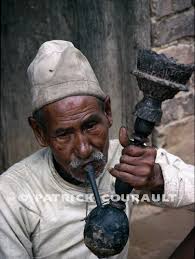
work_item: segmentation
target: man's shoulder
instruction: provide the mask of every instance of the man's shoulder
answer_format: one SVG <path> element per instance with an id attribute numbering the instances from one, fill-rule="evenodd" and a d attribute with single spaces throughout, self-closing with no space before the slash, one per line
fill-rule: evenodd
<path id="1" fill-rule="evenodd" d="M 48 163 L 49 151 L 49 149 L 48 148 L 44 148 L 37 151 L 29 156 L 18 162 L 13 165 L 0 175 L 0 179 L 2 183 L 10 182 L 14 182 L 17 183 L 21 181 L 27 181 L 28 178 L 31 177 L 32 174 L 37 174 L 40 169 L 46 164 Z"/>

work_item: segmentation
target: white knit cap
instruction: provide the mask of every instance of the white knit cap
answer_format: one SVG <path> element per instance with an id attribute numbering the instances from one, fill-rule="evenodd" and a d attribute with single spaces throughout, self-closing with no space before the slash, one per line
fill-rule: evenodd
<path id="1" fill-rule="evenodd" d="M 33 111 L 35 111 L 47 104 L 51 103 L 69 96 L 86 95 L 94 96 L 104 100 L 106 96 L 102 90 L 94 73 L 87 59 L 71 42 L 59 40 L 54 40 L 43 43 L 39 49 L 36 56 L 30 65 L 27 70 L 29 81 L 31 85 L 32 101 Z"/>

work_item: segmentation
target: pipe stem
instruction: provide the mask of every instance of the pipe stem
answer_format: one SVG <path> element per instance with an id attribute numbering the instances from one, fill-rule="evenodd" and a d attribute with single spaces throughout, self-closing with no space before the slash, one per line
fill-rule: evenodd
<path id="1" fill-rule="evenodd" d="M 87 177 L 89 182 L 90 182 L 95 198 L 97 206 L 102 206 L 102 204 L 98 190 L 97 185 L 95 179 L 95 174 L 93 166 L 90 164 L 89 164 L 85 166 L 85 170 L 87 173 Z"/>

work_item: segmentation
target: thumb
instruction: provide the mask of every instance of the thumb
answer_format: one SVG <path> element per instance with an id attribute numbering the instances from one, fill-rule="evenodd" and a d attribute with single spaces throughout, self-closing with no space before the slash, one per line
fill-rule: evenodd
<path id="1" fill-rule="evenodd" d="M 126 127 L 122 126 L 119 131 L 119 138 L 120 144 L 124 147 L 128 146 L 129 144 L 129 140 L 127 131 Z"/>

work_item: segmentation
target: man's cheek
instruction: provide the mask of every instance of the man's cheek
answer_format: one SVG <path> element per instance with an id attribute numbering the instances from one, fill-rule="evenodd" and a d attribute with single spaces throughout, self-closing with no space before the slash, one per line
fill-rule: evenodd
<path id="1" fill-rule="evenodd" d="M 104 135 L 103 133 L 101 134 L 97 137 L 93 139 L 94 146 L 97 148 L 102 152 L 103 152 L 108 145 L 108 137 L 106 133 L 104 131 Z"/>

